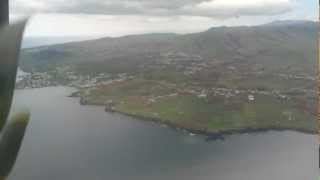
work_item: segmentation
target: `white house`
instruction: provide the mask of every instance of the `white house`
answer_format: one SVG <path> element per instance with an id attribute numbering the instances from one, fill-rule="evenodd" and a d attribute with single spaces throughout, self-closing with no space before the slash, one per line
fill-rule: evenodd
<path id="1" fill-rule="evenodd" d="M 250 101 L 254 101 L 255 99 L 254 95 L 248 95 L 248 100 Z"/>

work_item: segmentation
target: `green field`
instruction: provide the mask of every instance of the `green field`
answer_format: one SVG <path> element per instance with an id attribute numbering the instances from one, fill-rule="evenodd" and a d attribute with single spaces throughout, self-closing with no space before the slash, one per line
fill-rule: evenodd
<path id="1" fill-rule="evenodd" d="M 144 119 L 157 119 L 165 123 L 169 123 L 184 128 L 209 132 L 220 132 L 232 130 L 271 128 L 280 129 L 292 129 L 304 131 L 315 131 L 316 127 L 315 117 L 309 112 L 299 109 L 294 100 L 282 100 L 271 96 L 263 95 L 256 95 L 254 101 L 249 102 L 247 98 L 247 94 L 242 94 L 229 98 L 217 96 L 209 96 L 205 98 L 201 98 L 193 94 L 182 91 L 188 87 L 174 84 L 169 84 L 163 81 L 156 81 L 141 79 L 134 79 L 122 82 L 116 82 L 109 85 L 101 86 L 95 88 L 91 90 L 86 94 L 82 91 L 81 96 L 87 99 L 90 104 L 104 105 L 108 101 L 112 100 L 114 109 L 119 112 L 140 117 L 144 117 Z"/>

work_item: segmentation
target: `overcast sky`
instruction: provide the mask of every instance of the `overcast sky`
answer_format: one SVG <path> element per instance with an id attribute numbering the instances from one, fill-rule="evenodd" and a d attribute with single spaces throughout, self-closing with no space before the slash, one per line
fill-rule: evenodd
<path id="1" fill-rule="evenodd" d="M 15 21 L 23 17 L 32 16 L 33 17 L 27 29 L 26 36 L 32 37 L 47 36 L 61 37 L 66 36 L 84 37 L 119 36 L 130 34 L 153 33 L 169 32 L 178 33 L 189 33 L 203 31 L 211 27 L 220 26 L 254 25 L 267 23 L 277 20 L 316 20 L 317 16 L 317 0 L 10 0 L 10 15 L 11 21 Z"/>

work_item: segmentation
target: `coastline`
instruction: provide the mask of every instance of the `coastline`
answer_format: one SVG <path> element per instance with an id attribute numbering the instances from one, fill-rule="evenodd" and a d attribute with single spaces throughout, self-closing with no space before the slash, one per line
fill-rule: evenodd
<path id="1" fill-rule="evenodd" d="M 271 131 L 293 131 L 302 133 L 306 134 L 315 135 L 317 134 L 317 131 L 303 128 L 269 127 L 249 127 L 238 129 L 233 129 L 217 130 L 216 132 L 210 131 L 206 129 L 200 129 L 189 127 L 184 126 L 176 123 L 173 123 L 168 120 L 152 117 L 147 117 L 140 115 L 129 113 L 124 112 L 116 109 L 114 108 L 106 107 L 105 105 L 93 103 L 83 99 L 78 92 L 73 92 L 72 94 L 68 96 L 73 98 L 75 97 L 80 98 L 79 101 L 80 105 L 96 106 L 100 106 L 105 107 L 104 111 L 110 113 L 114 113 L 134 118 L 134 119 L 142 121 L 155 123 L 160 125 L 164 125 L 177 131 L 184 131 L 188 133 L 190 133 L 190 135 L 202 135 L 207 136 L 207 140 L 222 140 L 227 136 L 238 134 L 257 133 L 259 133 Z"/>
<path id="2" fill-rule="evenodd" d="M 194 128 L 180 126 L 179 124 L 172 123 L 162 119 L 158 118 L 145 117 L 143 116 L 127 113 L 115 110 L 111 111 L 107 111 L 105 112 L 115 113 L 131 117 L 135 119 L 143 121 L 156 123 L 160 125 L 165 125 L 178 131 L 183 130 L 193 134 L 204 135 L 210 137 L 219 139 L 225 137 L 223 136 L 227 136 L 237 134 L 256 133 L 272 131 L 294 131 L 307 134 L 314 135 L 318 133 L 315 131 L 305 129 L 293 128 L 281 128 L 277 127 L 261 128 L 253 128 L 249 127 L 241 129 L 236 129 L 222 130 L 215 132 L 211 132 L 206 130 L 196 129 L 192 129 Z"/>

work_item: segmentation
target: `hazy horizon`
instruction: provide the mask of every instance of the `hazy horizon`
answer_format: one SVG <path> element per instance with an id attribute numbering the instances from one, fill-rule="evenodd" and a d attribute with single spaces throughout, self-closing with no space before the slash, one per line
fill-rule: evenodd
<path id="1" fill-rule="evenodd" d="M 30 48 L 42 46 L 61 44 L 65 43 L 76 42 L 91 40 L 94 40 L 104 38 L 119 38 L 129 36 L 141 35 L 154 34 L 169 34 L 186 35 L 191 33 L 184 33 L 164 32 L 145 32 L 147 33 L 133 34 L 129 34 L 117 36 L 108 36 L 104 35 L 98 36 L 25 36 L 23 40 L 22 47 L 23 48 Z M 315 23 L 315 21 L 309 20 L 291 20 L 287 19 L 289 20 L 278 20 L 258 25 L 248 25 L 248 27 L 261 26 L 279 22 L 281 23 L 292 22 L 311 22 Z M 213 28 L 230 27 L 237 27 L 246 26 L 244 25 L 239 25 L 235 26 L 213 26 L 201 31 L 195 32 L 192 33 L 200 33 L 209 30 Z"/>
<path id="2" fill-rule="evenodd" d="M 26 31 L 26 37 L 44 37 L 42 36 L 67 37 L 73 36 L 80 37 L 117 37 L 132 34 L 159 33 L 175 33 L 182 34 L 200 32 L 212 27 L 225 26 L 254 25 L 264 24 L 279 20 L 309 20 L 316 21 L 317 17 L 317 2 L 312 0 L 239 0 L 235 1 L 227 0 L 175 0 L 169 3 L 159 0 L 147 1 L 143 0 L 121 1 L 110 0 L 106 1 L 88 0 L 80 0 L 67 3 L 63 0 L 58 1 L 54 0 L 14 0 L 10 2 L 10 17 L 12 22 L 33 15 Z"/>

